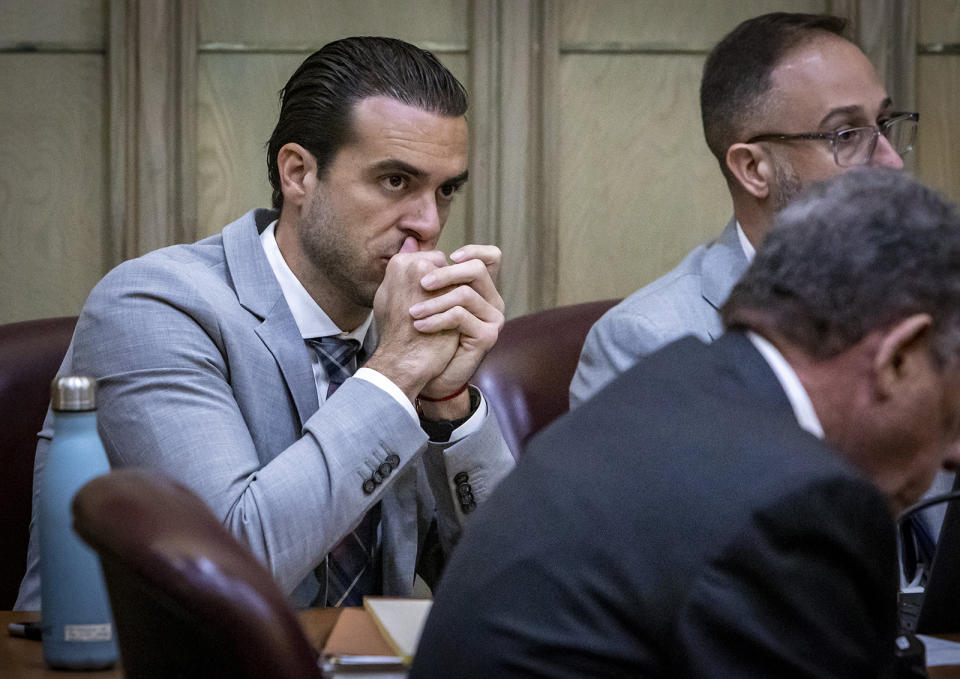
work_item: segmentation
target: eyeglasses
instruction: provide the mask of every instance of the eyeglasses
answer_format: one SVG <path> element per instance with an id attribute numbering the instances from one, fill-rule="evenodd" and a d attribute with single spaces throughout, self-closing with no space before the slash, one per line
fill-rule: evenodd
<path id="1" fill-rule="evenodd" d="M 770 141 L 787 142 L 797 140 L 824 140 L 830 142 L 836 164 L 842 167 L 852 167 L 869 163 L 874 153 L 881 133 L 901 157 L 913 149 L 917 131 L 919 113 L 893 113 L 891 118 L 887 119 L 878 126 L 855 127 L 834 132 L 793 134 L 763 134 L 750 138 L 747 143 Z"/>

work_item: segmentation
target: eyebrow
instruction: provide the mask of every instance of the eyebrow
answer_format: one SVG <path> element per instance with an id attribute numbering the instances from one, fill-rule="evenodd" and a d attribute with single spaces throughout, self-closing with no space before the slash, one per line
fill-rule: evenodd
<path id="1" fill-rule="evenodd" d="M 821 121 L 819 126 L 821 128 L 834 118 L 838 117 L 863 113 L 863 107 L 859 105 L 849 105 L 851 106 L 839 107 L 831 110 Z M 881 115 L 892 107 L 892 98 L 888 96 L 881 102 L 879 111 Z"/>
<path id="2" fill-rule="evenodd" d="M 465 171 L 443 183 L 446 185 L 452 185 L 457 188 L 458 188 L 467 182 L 469 175 L 469 171 L 465 169 Z"/>
<path id="3" fill-rule="evenodd" d="M 425 172 L 419 168 L 403 161 L 396 159 L 387 159 L 374 164 L 372 169 L 376 172 L 383 172 L 398 171 L 419 178 L 425 176 Z M 469 174 L 469 170 L 464 170 L 463 172 L 442 182 L 443 185 L 452 185 L 456 187 L 462 186 L 468 180 Z"/>
<path id="4" fill-rule="evenodd" d="M 385 159 L 373 165 L 372 169 L 377 172 L 392 171 L 400 171 L 415 177 L 420 177 L 425 174 L 421 169 L 402 161 L 395 159 Z"/>

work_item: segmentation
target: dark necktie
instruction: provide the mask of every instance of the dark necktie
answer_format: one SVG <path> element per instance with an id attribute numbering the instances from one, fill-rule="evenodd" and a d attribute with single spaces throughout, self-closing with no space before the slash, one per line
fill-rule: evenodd
<path id="1" fill-rule="evenodd" d="M 315 574 L 322 587 L 321 595 L 325 590 L 325 598 L 318 602 L 328 606 L 360 606 L 364 595 L 377 594 L 380 586 L 377 565 L 377 530 L 380 520 L 380 503 L 371 508 L 361 520 L 358 526 L 338 543 L 315 570 Z M 354 362 L 361 345 L 357 340 L 332 337 L 306 339 L 307 343 L 313 348 L 327 376 L 329 383 L 327 394 L 328 399 L 354 371 Z"/>

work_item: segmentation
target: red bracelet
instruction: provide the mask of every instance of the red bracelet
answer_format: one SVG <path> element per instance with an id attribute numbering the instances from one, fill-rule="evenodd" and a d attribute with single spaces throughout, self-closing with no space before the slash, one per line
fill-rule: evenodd
<path id="1" fill-rule="evenodd" d="M 432 398 L 419 395 L 418 400 L 429 402 L 441 402 L 451 400 L 463 393 L 467 389 L 470 384 L 466 383 L 464 385 L 453 393 L 444 397 L 438 398 Z"/>

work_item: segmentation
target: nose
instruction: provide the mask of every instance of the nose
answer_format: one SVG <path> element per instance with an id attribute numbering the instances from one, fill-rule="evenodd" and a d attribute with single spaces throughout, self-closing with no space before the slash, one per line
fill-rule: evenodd
<path id="1" fill-rule="evenodd" d="M 434 245 L 439 238 L 443 225 L 443 218 L 435 197 L 432 192 L 425 192 L 422 196 L 410 203 L 409 209 L 402 223 L 402 229 L 422 243 L 428 245 L 428 249 Z"/>
<path id="2" fill-rule="evenodd" d="M 877 167 L 886 167 L 894 169 L 902 169 L 904 165 L 903 161 L 900 155 L 893 147 L 889 140 L 882 134 L 878 134 L 877 145 L 871 159 L 871 165 Z"/>

